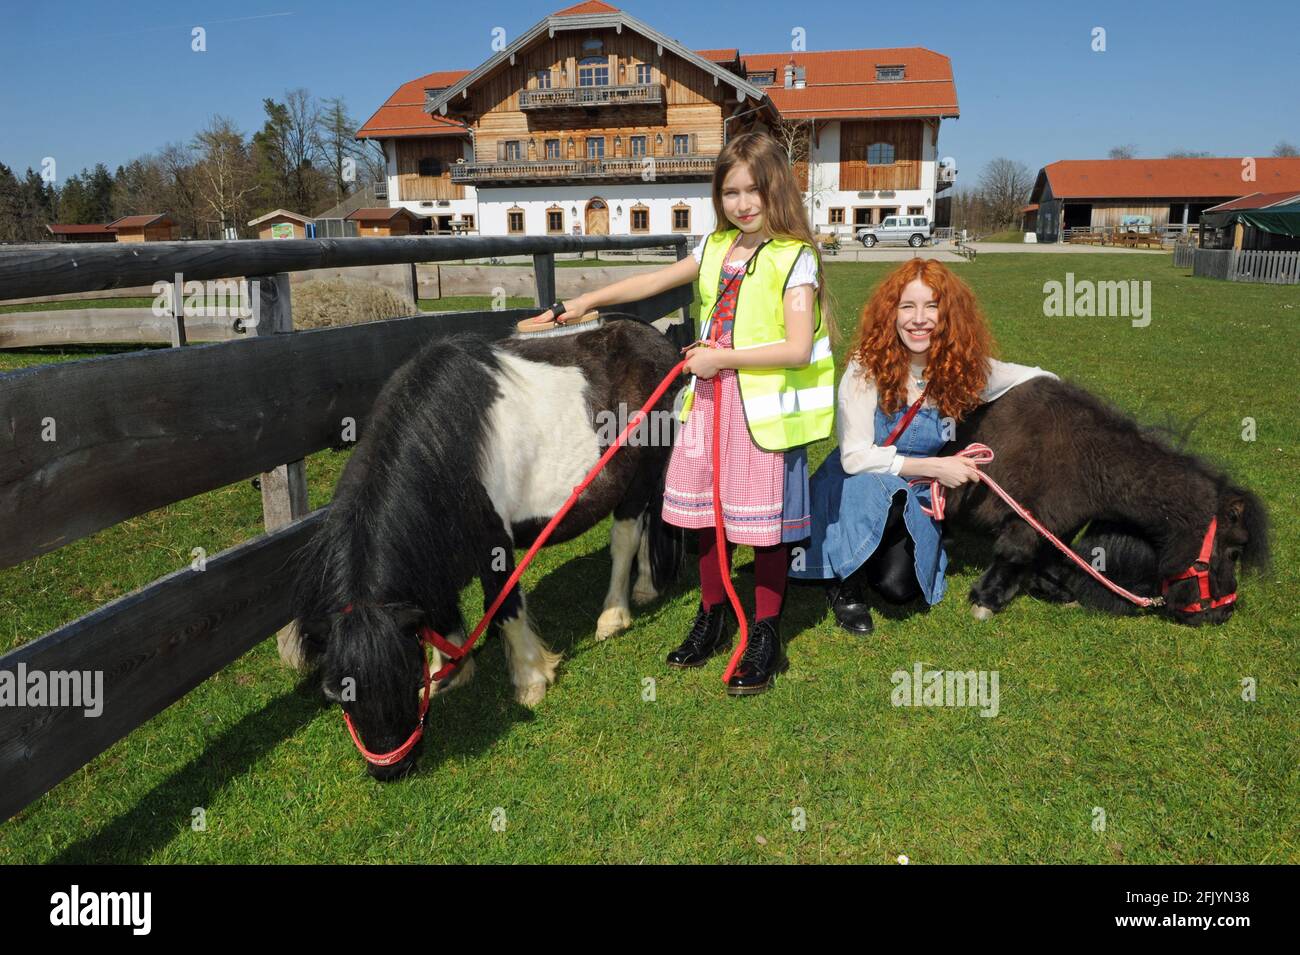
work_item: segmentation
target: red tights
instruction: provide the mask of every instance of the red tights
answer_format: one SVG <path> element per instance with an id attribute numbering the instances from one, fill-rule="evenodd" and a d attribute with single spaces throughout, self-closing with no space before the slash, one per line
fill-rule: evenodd
<path id="1" fill-rule="evenodd" d="M 755 547 L 755 619 L 779 616 L 786 587 L 789 562 L 788 543 L 779 543 L 771 546 Z M 699 530 L 701 597 L 703 605 L 710 608 L 727 600 L 716 548 L 716 530 L 710 527 Z M 727 565 L 730 569 L 732 545 L 728 543 Z"/>

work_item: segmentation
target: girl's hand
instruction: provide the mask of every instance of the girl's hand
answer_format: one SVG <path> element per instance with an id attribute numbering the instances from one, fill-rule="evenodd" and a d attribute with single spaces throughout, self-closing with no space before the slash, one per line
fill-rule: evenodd
<path id="1" fill-rule="evenodd" d="M 684 369 L 684 373 L 693 374 L 701 378 L 709 379 L 715 376 L 721 367 L 722 349 L 705 346 L 692 346 L 687 352 L 687 363 Z"/>
<path id="2" fill-rule="evenodd" d="M 931 467 L 932 477 L 938 480 L 940 484 L 947 488 L 955 488 L 965 483 L 979 480 L 979 469 L 969 458 L 954 456 L 937 457 L 932 459 Z"/>

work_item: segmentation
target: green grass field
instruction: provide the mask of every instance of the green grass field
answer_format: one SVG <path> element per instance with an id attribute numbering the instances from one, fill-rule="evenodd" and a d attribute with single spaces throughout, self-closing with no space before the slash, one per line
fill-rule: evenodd
<path id="1" fill-rule="evenodd" d="M 0 862 L 547 862 L 891 862 L 902 852 L 913 862 L 1297 863 L 1300 826 L 1297 528 L 1295 478 L 1300 462 L 1300 428 L 1294 411 L 1300 296 L 1295 289 L 1194 279 L 1163 256 L 1003 254 L 953 266 L 977 290 L 1007 360 L 1043 366 L 1097 390 L 1148 423 L 1192 423 L 1189 444 L 1255 489 L 1273 513 L 1275 567 L 1269 575 L 1242 578 L 1239 610 L 1223 628 L 1189 629 L 1156 619 L 1115 619 L 1020 598 L 991 622 L 974 622 L 964 599 L 986 556 L 978 540 L 950 545 L 949 594 L 929 612 L 876 611 L 876 634 L 864 639 L 837 631 L 820 589 L 792 585 L 782 623 L 792 667 L 771 693 L 745 700 L 723 695 L 721 659 L 697 672 L 670 671 L 661 660 L 689 628 L 698 598 L 693 563 L 676 589 L 636 615 L 632 630 L 603 644 L 592 637 L 608 575 L 608 522 L 575 542 L 543 552 L 524 578 L 542 635 L 565 656 L 557 683 L 533 712 L 513 702 L 499 641 L 482 647 L 476 683 L 434 702 L 423 760 L 412 778 L 387 786 L 370 781 L 334 709 L 280 666 L 269 639 L 0 827 Z M 145 515 L 0 574 L 0 650 L 11 648 L 185 564 L 196 545 L 212 553 L 260 532 L 260 495 L 245 482 Z M 998 670 L 1001 712 L 985 719 L 973 709 L 892 707 L 890 675 L 920 662 L 928 669 Z M 1043 284 L 1078 279 L 1151 280 L 1151 325 L 1135 329 L 1128 318 L 1045 318 Z M 829 263 L 828 278 L 839 305 L 841 359 L 857 311 L 890 264 Z M 326 503 L 346 456 L 326 452 L 308 461 L 312 507 Z M 40 356 L 0 354 L 0 369 L 82 355 L 49 350 Z M 751 551 L 737 554 L 739 594 L 752 610 Z M 466 619 L 477 621 L 482 599 L 475 586 L 463 594 Z M 1245 677 L 1257 683 L 1256 701 L 1241 699 Z M 1257 440 L 1241 439 L 1246 417 L 1256 420 Z M 206 832 L 191 829 L 192 813 L 205 810 Z"/>

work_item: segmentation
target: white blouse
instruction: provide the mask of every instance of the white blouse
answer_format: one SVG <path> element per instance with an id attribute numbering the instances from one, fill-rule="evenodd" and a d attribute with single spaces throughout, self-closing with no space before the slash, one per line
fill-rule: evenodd
<path id="1" fill-rule="evenodd" d="M 818 285 L 816 260 L 811 250 L 805 247 L 797 259 L 786 287 L 786 289 L 801 285 L 812 285 L 815 289 Z M 707 234 L 694 249 L 692 253 L 698 263 L 702 263 L 703 250 L 708 239 Z"/>
<path id="2" fill-rule="evenodd" d="M 874 381 L 869 380 L 856 360 L 850 359 L 838 388 L 836 426 L 842 466 L 847 473 L 875 472 L 899 474 L 904 460 L 895 446 L 877 446 L 874 441 L 875 427 L 874 417 L 877 404 L 877 392 Z M 987 383 L 980 396 L 983 404 L 994 400 L 1016 385 L 1035 377 L 1046 376 L 1054 378 L 1058 376 L 1043 369 L 990 359 Z M 909 381 L 908 403 L 914 402 L 921 392 Z M 922 374 L 922 370 L 913 364 L 914 377 Z"/>

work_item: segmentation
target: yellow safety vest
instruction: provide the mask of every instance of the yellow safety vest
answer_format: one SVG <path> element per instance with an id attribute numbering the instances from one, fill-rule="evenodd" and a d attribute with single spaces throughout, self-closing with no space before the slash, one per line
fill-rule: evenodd
<path id="1" fill-rule="evenodd" d="M 834 384 L 834 361 L 819 302 L 815 293 L 813 344 L 809 365 L 793 368 L 737 368 L 738 382 L 746 419 L 752 439 L 760 447 L 773 452 L 797 447 L 829 436 L 833 430 L 835 407 Z M 786 340 L 783 297 L 788 279 L 806 242 L 775 237 L 762 246 L 746 264 L 753 267 L 739 282 L 733 328 L 733 348 L 744 349 Z M 705 244 L 699 272 L 701 339 L 708 335 L 718 294 L 723 258 L 740 231 L 735 228 L 710 234 Z M 686 421 L 694 401 L 695 377 L 691 378 L 679 420 Z"/>

